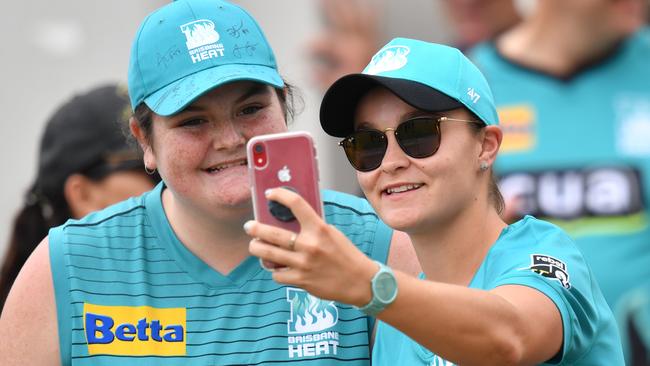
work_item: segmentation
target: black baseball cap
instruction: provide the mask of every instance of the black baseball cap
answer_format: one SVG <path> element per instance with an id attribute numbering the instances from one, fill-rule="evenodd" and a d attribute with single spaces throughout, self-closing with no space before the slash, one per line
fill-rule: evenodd
<path id="1" fill-rule="evenodd" d="M 71 174 L 91 172 L 96 176 L 118 170 L 144 168 L 141 151 L 129 143 L 123 131 L 131 114 L 131 109 L 126 87 L 115 84 L 101 86 L 75 96 L 57 109 L 47 122 L 40 144 L 39 159 L 36 188 L 45 193 L 61 191 L 65 181 Z"/>

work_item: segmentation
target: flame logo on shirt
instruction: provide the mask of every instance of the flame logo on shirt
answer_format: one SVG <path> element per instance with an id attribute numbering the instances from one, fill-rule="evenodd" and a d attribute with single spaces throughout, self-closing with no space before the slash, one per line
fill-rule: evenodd
<path id="1" fill-rule="evenodd" d="M 333 301 L 325 301 L 313 296 L 304 290 L 293 288 L 287 288 L 287 300 L 291 305 L 290 318 L 288 322 L 288 334 L 299 334 L 323 331 L 334 326 L 338 321 L 338 310 Z"/>

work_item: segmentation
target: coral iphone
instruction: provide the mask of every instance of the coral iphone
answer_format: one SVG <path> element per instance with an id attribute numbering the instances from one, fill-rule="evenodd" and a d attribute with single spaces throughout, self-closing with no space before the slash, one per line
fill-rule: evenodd
<path id="1" fill-rule="evenodd" d="M 284 228 L 297 233 L 300 229 L 300 225 L 288 208 L 276 202 L 267 200 L 264 193 L 267 189 L 279 187 L 283 187 L 294 191 L 304 198 L 321 217 L 323 211 L 318 182 L 318 169 L 313 139 L 307 132 L 286 132 L 282 133 L 257 136 L 248 141 L 247 148 L 248 169 L 250 177 L 255 219 L 260 222 Z M 269 263 L 263 263 L 264 267 L 269 267 Z"/>

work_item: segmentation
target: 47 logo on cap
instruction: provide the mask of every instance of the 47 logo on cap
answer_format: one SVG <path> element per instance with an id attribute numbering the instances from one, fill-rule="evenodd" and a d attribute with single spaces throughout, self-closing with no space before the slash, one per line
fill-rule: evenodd
<path id="1" fill-rule="evenodd" d="M 87 340 L 89 355 L 99 354 L 122 355 L 150 355 L 171 356 L 186 355 L 186 308 L 155 308 L 147 306 L 107 306 L 85 303 L 83 313 L 84 332 Z"/>

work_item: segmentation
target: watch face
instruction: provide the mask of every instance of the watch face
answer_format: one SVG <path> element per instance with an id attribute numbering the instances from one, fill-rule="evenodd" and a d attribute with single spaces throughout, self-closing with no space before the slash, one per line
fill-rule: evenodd
<path id="1" fill-rule="evenodd" d="M 392 300 L 395 295 L 397 287 L 396 281 L 394 277 L 391 273 L 383 272 L 379 273 L 376 279 L 374 289 L 374 295 L 382 302 L 388 302 Z"/>

